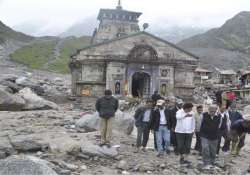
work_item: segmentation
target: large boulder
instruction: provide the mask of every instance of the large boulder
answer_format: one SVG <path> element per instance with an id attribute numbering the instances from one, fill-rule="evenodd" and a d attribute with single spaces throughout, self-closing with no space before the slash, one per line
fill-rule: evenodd
<path id="1" fill-rule="evenodd" d="M 13 146 L 15 149 L 16 150 L 20 152 L 25 152 L 32 151 L 30 152 L 40 151 L 44 150 L 48 148 L 48 143 L 42 142 L 41 140 L 34 137 L 29 136 L 29 137 L 25 135 L 20 135 L 16 136 L 10 137 L 10 141 Z"/>
<path id="2" fill-rule="evenodd" d="M 8 158 L 0 161 L 0 175 L 57 175 L 57 173 L 51 169 L 48 165 L 49 165 L 49 162 L 46 161 L 32 156 L 12 156 Z"/>
<path id="3" fill-rule="evenodd" d="M 11 94 L 10 93 L 5 91 L 6 90 L 0 87 L 0 111 L 19 111 L 23 109 L 25 105 L 25 102 L 21 97 Z"/>
<path id="4" fill-rule="evenodd" d="M 116 113 L 114 123 L 113 125 L 115 129 L 124 133 L 125 134 L 129 135 L 132 133 L 134 126 L 134 120 L 130 114 L 129 113 L 121 112 L 119 109 Z M 99 118 L 98 113 L 93 113 L 95 114 L 88 114 L 84 115 L 76 122 L 76 126 L 79 128 L 83 128 L 85 131 L 86 132 L 90 132 L 99 130 L 100 120 L 100 116 Z"/>
<path id="5" fill-rule="evenodd" d="M 24 109 L 27 110 L 43 110 L 56 109 L 57 111 L 58 107 L 57 104 L 54 103 L 44 99 L 40 97 L 34 93 L 33 92 L 30 88 L 25 88 L 20 91 L 19 91 L 18 95 L 22 97 L 25 101 L 25 105 Z"/>

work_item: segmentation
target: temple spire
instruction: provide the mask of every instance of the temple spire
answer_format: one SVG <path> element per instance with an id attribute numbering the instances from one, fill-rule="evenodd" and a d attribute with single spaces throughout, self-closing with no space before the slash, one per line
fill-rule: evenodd
<path id="1" fill-rule="evenodd" d="M 121 0 L 118 0 L 118 6 L 115 8 L 119 9 L 122 9 L 121 2 Z"/>

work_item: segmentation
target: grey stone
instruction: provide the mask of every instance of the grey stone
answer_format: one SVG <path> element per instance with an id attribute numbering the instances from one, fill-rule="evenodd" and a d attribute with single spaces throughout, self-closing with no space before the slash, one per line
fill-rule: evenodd
<path id="1" fill-rule="evenodd" d="M 5 91 L 4 89 L 0 88 L 0 111 L 19 111 L 23 109 L 25 105 L 25 101 L 20 97 L 16 95 L 10 94 L 10 93 Z"/>
<path id="2" fill-rule="evenodd" d="M 21 86 L 24 87 L 29 87 L 37 85 L 33 82 L 31 81 L 30 80 L 30 79 L 26 77 L 19 77 L 19 78 L 15 80 L 15 82 L 16 84 Z"/>
<path id="3" fill-rule="evenodd" d="M 10 138 L 11 142 L 11 143 L 15 149 L 16 150 L 20 152 L 25 152 L 30 151 L 34 152 L 37 151 L 41 151 L 47 148 L 48 148 L 48 143 L 43 143 L 39 140 L 37 140 L 34 138 L 28 138 L 25 136 L 15 136 Z"/>
<path id="4" fill-rule="evenodd" d="M 59 165 L 63 167 L 61 168 L 63 168 L 74 171 L 78 169 L 78 166 L 76 165 L 63 162 Z"/>
<path id="5" fill-rule="evenodd" d="M 12 93 L 17 93 L 18 91 L 22 89 L 23 88 L 14 83 L 10 81 L 1 81 L 0 84 L 8 87 L 14 92 Z"/>
<path id="6" fill-rule="evenodd" d="M 128 163 L 124 160 L 122 160 L 118 162 L 117 167 L 119 169 L 124 170 L 128 170 L 129 168 Z"/>
<path id="7" fill-rule="evenodd" d="M 4 85 L 0 85 L 0 88 L 5 91 L 11 94 L 13 94 L 14 93 L 12 89 Z"/>
<path id="8" fill-rule="evenodd" d="M 41 110 L 56 109 L 57 111 L 58 107 L 57 104 L 54 103 L 44 99 L 38 96 L 29 88 L 25 88 L 20 91 L 19 91 L 18 95 L 24 99 L 25 101 L 25 105 L 24 109 L 27 110 Z"/>
<path id="9" fill-rule="evenodd" d="M 114 125 L 114 129 L 119 130 L 117 131 L 122 132 L 125 134 L 129 135 L 132 133 L 134 126 L 134 119 L 130 116 L 132 116 L 131 114 L 122 112 L 119 109 L 116 113 L 114 122 L 113 127 Z M 80 119 L 76 121 L 76 125 L 78 128 L 82 128 L 86 131 L 84 132 L 90 132 L 99 130 L 100 120 L 100 116 L 99 118 L 98 113 L 93 113 L 95 114 L 89 114 L 83 115 Z"/>
<path id="10" fill-rule="evenodd" d="M 155 168 L 154 167 L 151 163 L 144 163 L 139 166 L 139 171 L 141 172 L 154 171 Z"/>
<path id="11" fill-rule="evenodd" d="M 99 120 L 100 120 L 97 114 L 97 113 L 93 114 L 87 114 L 83 116 L 78 120 L 76 122 L 76 127 L 81 128 L 82 128 L 86 131 L 84 132 L 90 132 L 97 131 L 99 127 Z"/>
<path id="12" fill-rule="evenodd" d="M 9 155 L 13 155 L 11 154 L 15 153 L 15 150 L 12 146 L 8 138 L 6 137 L 0 137 L 0 151 L 2 156 L 0 157 L 4 158 Z M 5 157 L 3 156 L 4 154 L 5 156 Z"/>
<path id="13" fill-rule="evenodd" d="M 81 152 L 86 155 L 93 157 L 97 156 L 100 157 L 114 157 L 118 155 L 118 153 L 116 149 L 117 148 L 110 147 L 112 148 L 104 147 L 106 146 L 102 147 L 93 144 L 89 142 L 81 146 Z"/>
<path id="14" fill-rule="evenodd" d="M 51 169 L 48 165 L 49 164 L 47 161 L 31 156 L 12 156 L 8 158 L 0 161 L 0 175 L 57 175 L 57 173 Z"/>

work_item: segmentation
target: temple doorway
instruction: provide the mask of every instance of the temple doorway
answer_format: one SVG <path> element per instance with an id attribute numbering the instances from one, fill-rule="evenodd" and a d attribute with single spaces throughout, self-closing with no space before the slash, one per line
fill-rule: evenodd
<path id="1" fill-rule="evenodd" d="M 138 98 L 144 97 L 148 97 L 150 94 L 150 75 L 144 72 L 136 72 L 132 77 L 132 93 L 133 97 L 140 97 Z"/>

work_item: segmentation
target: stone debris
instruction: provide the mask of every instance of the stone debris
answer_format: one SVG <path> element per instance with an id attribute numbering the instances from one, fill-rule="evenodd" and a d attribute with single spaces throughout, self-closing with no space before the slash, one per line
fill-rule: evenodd
<path id="1" fill-rule="evenodd" d="M 39 159 L 39 158 L 31 156 L 23 156 L 19 155 L 21 156 L 13 156 L 6 158 L 8 159 L 0 160 L 0 175 L 57 175 L 57 173 L 51 169 L 48 165 L 49 164 L 47 161 Z"/>

